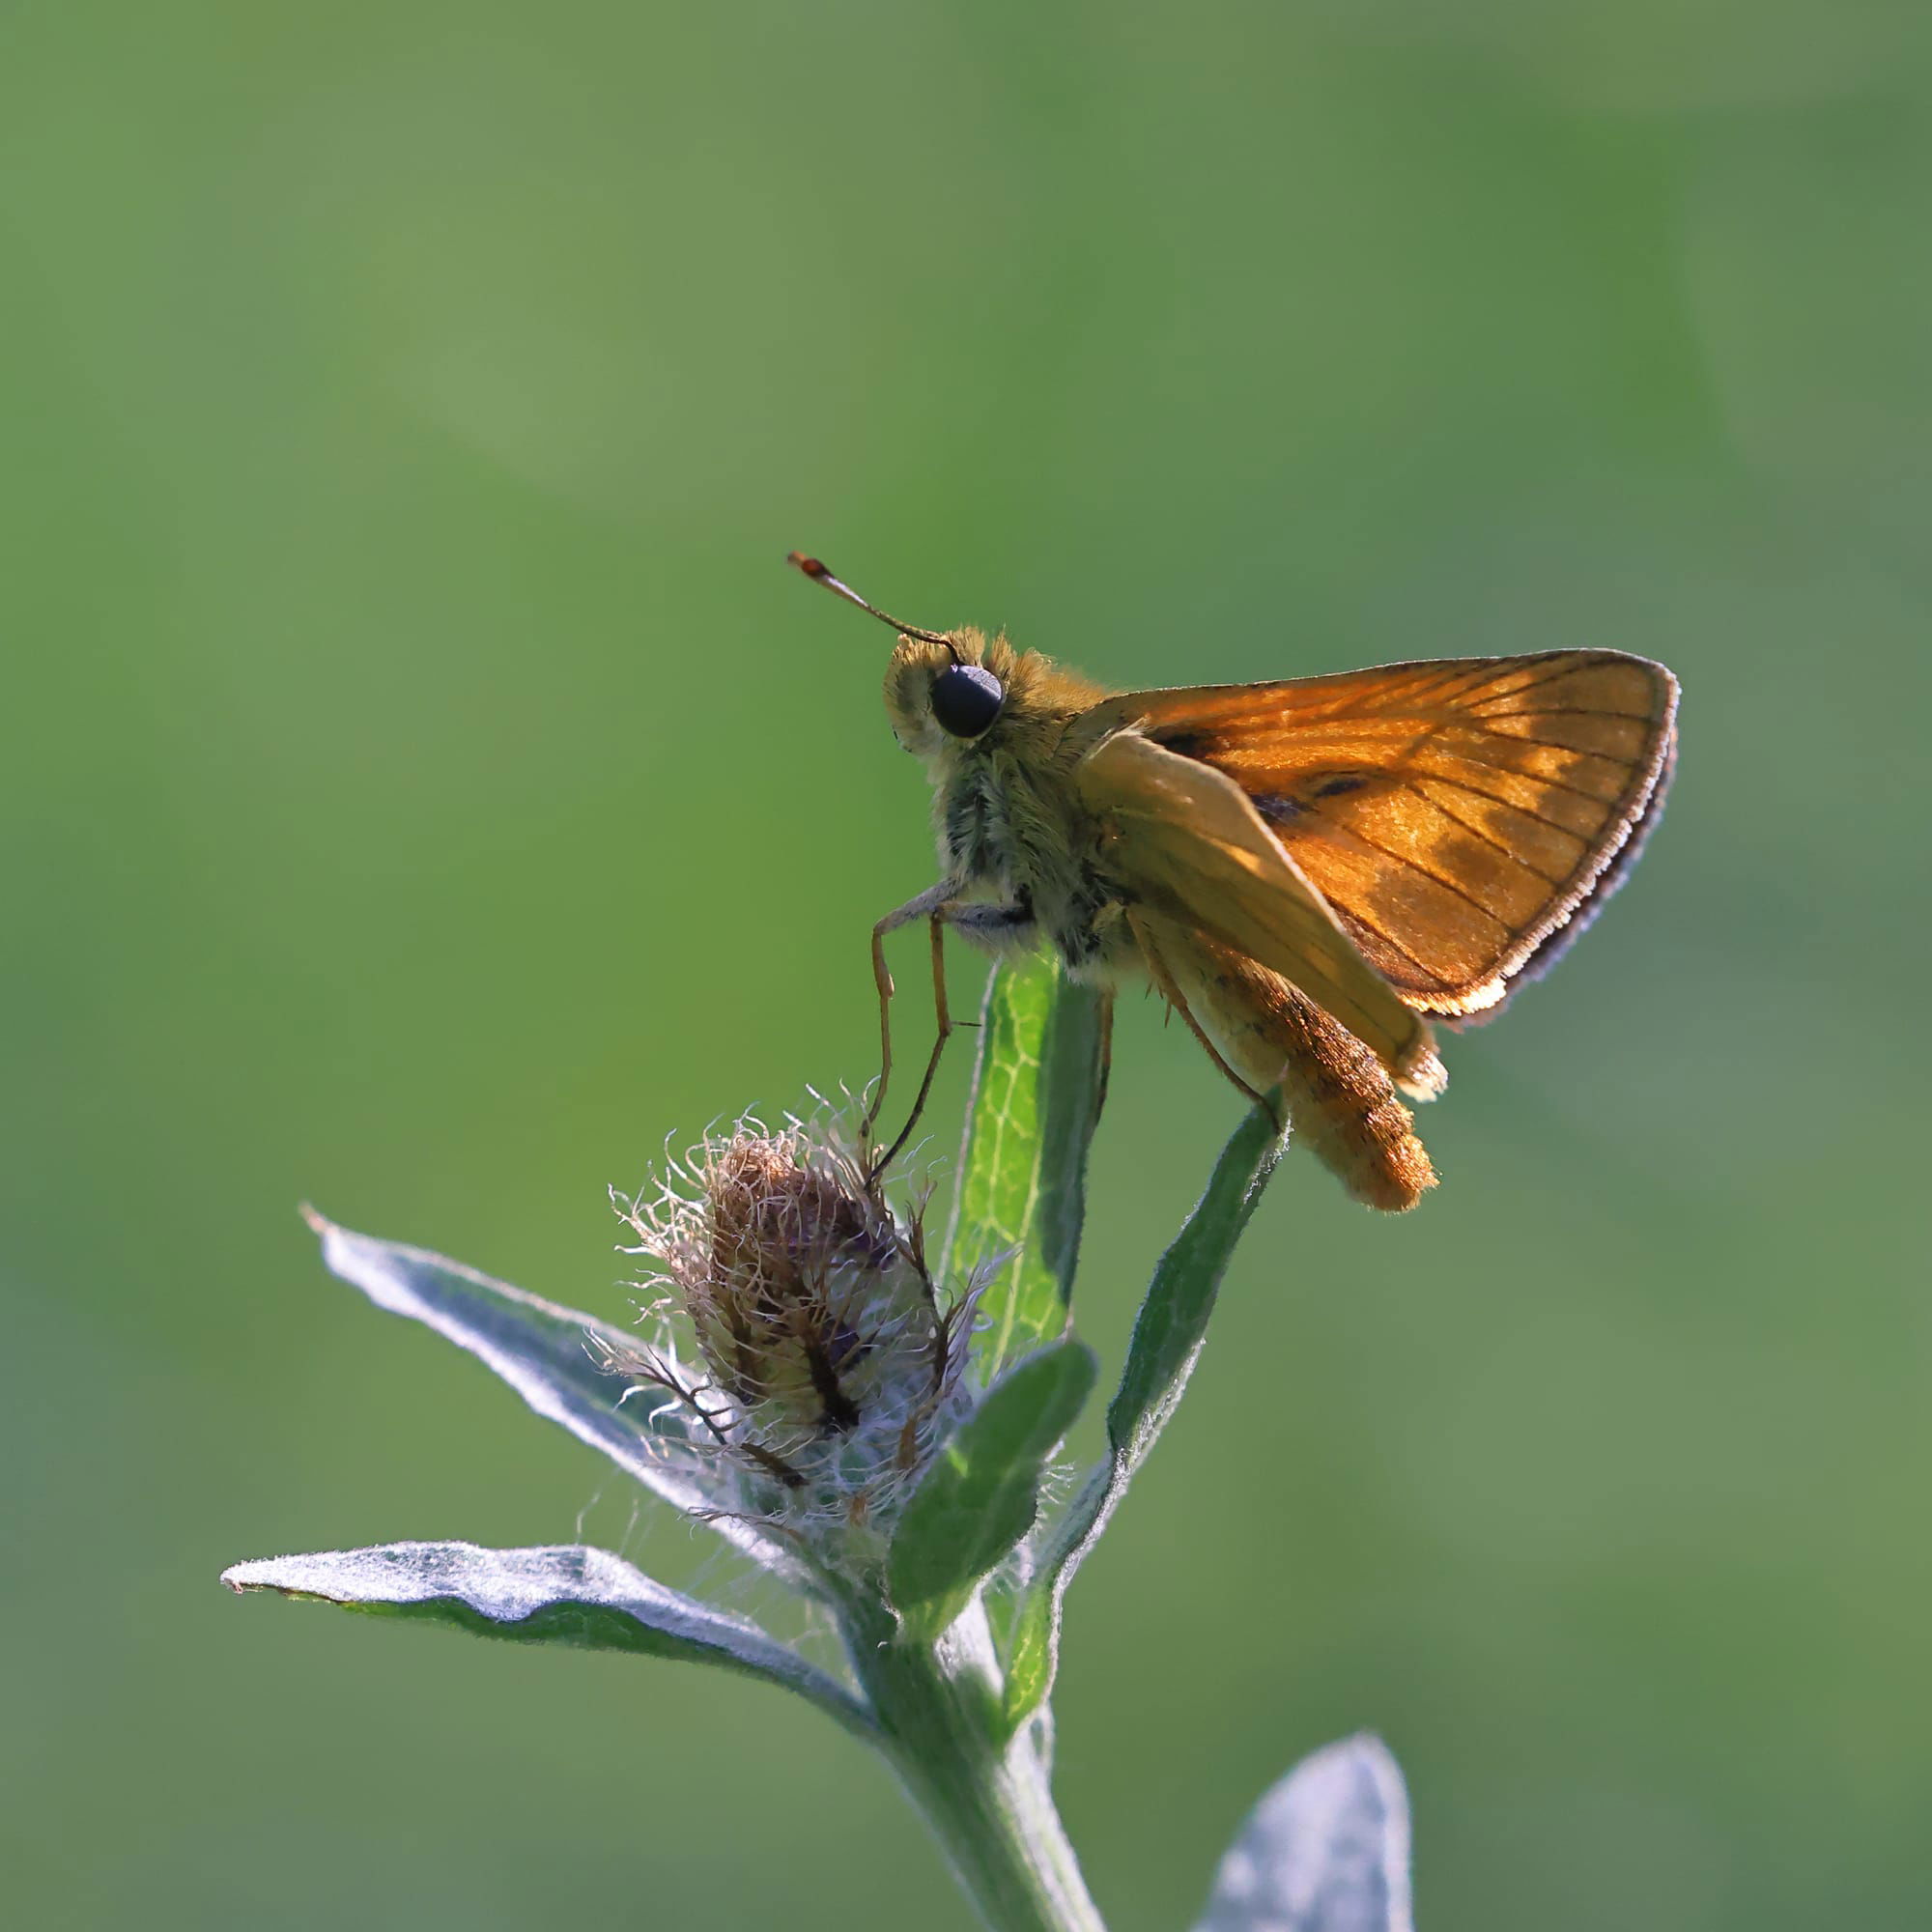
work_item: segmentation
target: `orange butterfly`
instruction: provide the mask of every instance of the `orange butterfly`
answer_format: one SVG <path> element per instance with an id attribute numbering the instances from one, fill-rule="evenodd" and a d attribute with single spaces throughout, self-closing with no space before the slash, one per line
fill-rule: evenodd
<path id="1" fill-rule="evenodd" d="M 892 991 L 881 944 L 887 932 L 921 917 L 931 920 L 943 1045 L 948 1024 L 938 952 L 945 924 L 998 952 L 1051 944 L 1070 974 L 1106 987 L 1136 977 L 1151 981 L 1242 1092 L 1272 1100 L 1357 1200 L 1389 1211 L 1410 1208 L 1436 1178 L 1401 1098 L 1433 1099 L 1446 1083 L 1429 1021 L 1483 1019 L 1560 956 L 1629 871 L 1661 806 L 1673 761 L 1678 683 L 1664 667 L 1629 654 L 1588 650 L 1401 664 L 1331 676 L 1116 695 L 998 637 L 921 631 L 885 616 L 811 558 L 792 554 L 797 567 L 899 631 L 884 692 L 896 738 L 929 767 L 943 879 L 875 927 L 874 957 L 883 1004 Z"/>

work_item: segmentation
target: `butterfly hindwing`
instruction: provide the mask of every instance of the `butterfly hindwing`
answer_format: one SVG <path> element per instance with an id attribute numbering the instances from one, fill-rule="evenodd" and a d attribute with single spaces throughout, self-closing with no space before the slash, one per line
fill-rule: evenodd
<path id="1" fill-rule="evenodd" d="M 1498 1006 L 1518 977 L 1549 965 L 1623 875 L 1662 799 L 1673 747 L 1677 683 L 1661 666 L 1617 652 L 1563 651 L 1523 657 L 1430 661 L 1303 680 L 1128 694 L 1098 707 L 1115 724 L 1135 723 L 1154 744 L 1223 772 L 1240 787 L 1301 874 L 1326 900 L 1366 959 L 1417 1010 L 1462 1018 Z"/>
<path id="2" fill-rule="evenodd" d="M 1427 1025 L 1360 951 L 1321 894 L 1313 889 L 1236 783 L 1201 761 L 1178 755 L 1138 733 L 1117 731 L 1102 738 L 1074 767 L 1077 790 L 1086 807 L 1106 828 L 1105 864 L 1130 898 L 1217 941 L 1291 980 L 1374 1052 L 1406 1092 L 1425 1098 L 1439 1091 L 1443 1078 Z"/>

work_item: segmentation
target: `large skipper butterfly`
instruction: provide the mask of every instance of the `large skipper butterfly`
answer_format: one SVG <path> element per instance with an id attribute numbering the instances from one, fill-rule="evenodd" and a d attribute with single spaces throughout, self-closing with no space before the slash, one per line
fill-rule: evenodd
<path id="1" fill-rule="evenodd" d="M 1465 1023 L 1492 1016 L 1519 986 L 1552 966 L 1628 873 L 1663 800 L 1674 750 L 1678 683 L 1663 666 L 1616 651 L 1589 650 L 1414 662 L 1304 679 L 1114 694 L 1038 654 L 970 629 L 930 633 L 887 618 L 815 560 L 793 553 L 794 565 L 900 632 L 884 685 L 894 733 L 929 770 L 943 877 L 874 928 L 885 1060 L 873 1118 L 892 1064 L 884 936 L 918 918 L 930 920 L 941 1026 L 922 1102 L 949 1029 L 939 951 L 946 924 L 996 951 L 1052 947 L 1071 976 L 1102 985 L 1151 981 L 1239 1090 L 1275 1107 L 1359 1201 L 1387 1211 L 1410 1208 L 1436 1178 L 1403 1099 L 1433 1099 L 1446 1082 L 1430 1022 Z"/>

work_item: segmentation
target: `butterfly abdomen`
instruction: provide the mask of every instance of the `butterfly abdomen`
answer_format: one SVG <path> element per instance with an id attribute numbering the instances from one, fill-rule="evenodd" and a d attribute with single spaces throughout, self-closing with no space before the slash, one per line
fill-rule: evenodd
<path id="1" fill-rule="evenodd" d="M 1294 1132 L 1342 1181 L 1355 1200 L 1384 1211 L 1403 1211 L 1416 1205 L 1437 1177 L 1384 1066 L 1371 1050 L 1284 978 L 1205 936 L 1165 920 L 1136 913 L 1133 924 L 1156 985 L 1188 1020 L 1232 1076 L 1258 1095 L 1279 1094 Z"/>
<path id="2" fill-rule="evenodd" d="M 1384 1211 L 1405 1211 L 1437 1181 L 1430 1157 L 1413 1128 L 1413 1116 L 1397 1096 L 1388 1076 L 1372 1052 L 1287 981 L 1243 960 L 1249 972 L 1273 986 L 1257 989 L 1257 1019 L 1250 1020 L 1269 1042 L 1287 1054 L 1281 1085 L 1294 1129 L 1357 1200 Z"/>

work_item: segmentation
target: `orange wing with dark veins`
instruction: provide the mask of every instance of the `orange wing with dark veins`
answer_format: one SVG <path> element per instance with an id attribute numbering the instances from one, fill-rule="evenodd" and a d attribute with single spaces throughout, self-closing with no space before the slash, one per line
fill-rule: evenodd
<path id="1" fill-rule="evenodd" d="M 1119 730 L 1106 736 L 1072 768 L 1078 796 L 1105 830 L 1105 867 L 1134 900 L 1289 980 L 1372 1051 L 1413 1097 L 1434 1097 L 1444 1080 L 1427 1024 L 1361 953 L 1320 893 L 1312 889 L 1236 785 L 1202 763 L 1163 749 L 1139 733 Z"/>
<path id="2" fill-rule="evenodd" d="M 1094 722 L 1135 723 L 1156 744 L 1223 772 L 1241 787 L 1307 881 L 1328 901 L 1361 952 L 1413 1009 L 1462 1018 L 1498 1007 L 1519 978 L 1545 970 L 1578 933 L 1626 872 L 1662 800 L 1674 748 L 1678 683 L 1662 666 L 1619 652 L 1566 651 L 1507 658 L 1435 660 L 1300 680 L 1125 694 L 1095 707 Z"/>

